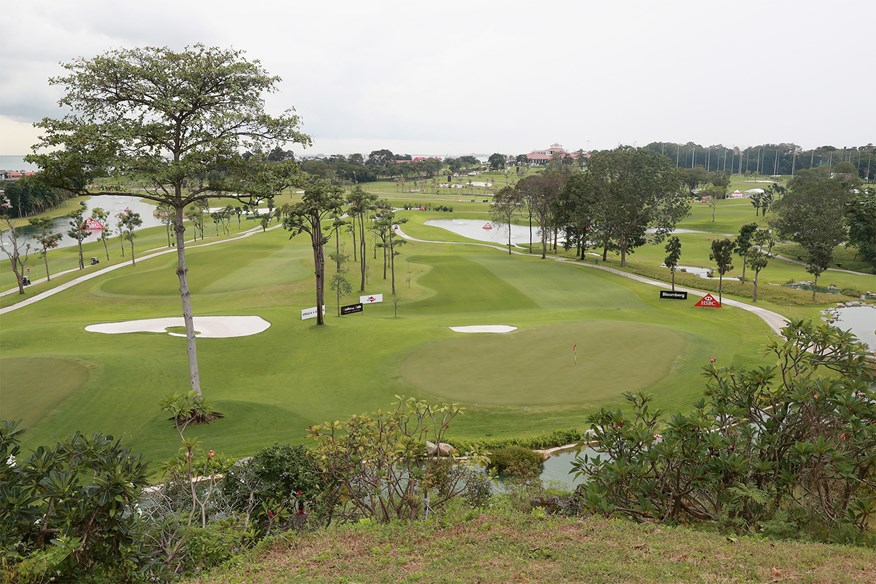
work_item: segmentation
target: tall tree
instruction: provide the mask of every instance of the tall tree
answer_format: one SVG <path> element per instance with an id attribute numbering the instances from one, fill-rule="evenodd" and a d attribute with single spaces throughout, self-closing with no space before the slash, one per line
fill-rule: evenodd
<path id="1" fill-rule="evenodd" d="M 611 243 L 621 254 L 621 266 L 626 266 L 627 255 L 646 242 L 646 233 L 652 228 L 655 243 L 661 241 L 690 210 L 690 201 L 686 195 L 678 195 L 681 184 L 670 160 L 665 156 L 643 149 L 621 147 L 611 151 L 600 151 L 592 153 L 588 163 L 588 170 L 591 174 L 595 198 L 600 206 L 600 230 L 607 236 L 606 247 Z"/>
<path id="2" fill-rule="evenodd" d="M 109 261 L 109 257 L 107 241 L 110 230 L 108 220 L 109 216 L 109 212 L 99 207 L 97 207 L 91 210 L 92 218 L 98 221 L 103 228 L 100 231 L 99 240 L 103 243 L 105 250 L 106 260 Z"/>
<path id="3" fill-rule="evenodd" d="M 129 242 L 131 247 L 131 255 L 132 265 L 136 265 L 134 248 L 135 230 L 142 225 L 142 220 L 140 214 L 131 210 L 129 207 L 116 215 L 119 222 L 119 227 L 121 238 Z"/>
<path id="4" fill-rule="evenodd" d="M 876 270 L 876 189 L 867 187 L 858 189 L 846 206 L 846 216 L 849 227 L 848 244 L 857 248 L 860 256 Z"/>
<path id="5" fill-rule="evenodd" d="M 752 301 L 757 303 L 757 290 L 759 274 L 767 265 L 771 256 L 772 249 L 775 242 L 769 230 L 757 230 L 752 235 L 751 240 L 751 244 L 747 250 L 745 258 L 754 272 Z"/>
<path id="6" fill-rule="evenodd" d="M 263 94 L 275 91 L 280 78 L 268 74 L 258 61 L 248 61 L 240 51 L 194 45 L 181 51 L 154 47 L 114 50 L 91 59 L 77 58 L 64 66 L 68 74 L 49 81 L 65 90 L 60 104 L 70 111 L 60 119 L 44 119 L 36 125 L 44 132 L 33 152 L 50 152 L 27 157 L 42 168 L 44 181 L 78 194 L 124 194 L 166 204 L 174 210 L 179 289 L 186 332 L 190 387 L 199 398 L 202 394 L 184 241 L 184 209 L 199 200 L 238 193 L 257 194 L 262 187 L 258 180 L 266 174 L 260 170 L 268 163 L 259 157 L 245 158 L 238 153 L 242 150 L 269 152 L 274 146 L 290 142 L 309 144 L 309 138 L 298 131 L 299 118 L 290 111 L 274 117 L 266 113 Z M 125 176 L 132 190 L 100 188 L 94 179 L 103 176 Z M 294 162 L 271 163 L 291 173 Z"/>
<path id="7" fill-rule="evenodd" d="M 829 173 L 816 170 L 801 170 L 789 184 L 789 190 L 776 204 L 776 214 L 771 223 L 777 230 L 780 236 L 795 242 L 802 247 L 806 256 L 807 271 L 814 276 L 816 287 L 820 274 L 830 267 L 834 248 L 846 239 L 846 229 L 844 219 L 848 201 L 851 196 L 851 189 L 840 180 L 830 177 Z M 816 290 L 813 286 L 813 303 L 815 299 Z"/>
<path id="8" fill-rule="evenodd" d="M 488 163 L 491 170 L 496 171 L 501 170 L 505 168 L 505 156 L 499 153 L 492 153 L 488 159 Z"/>
<path id="9" fill-rule="evenodd" d="M 667 255 L 664 261 L 665 266 L 670 269 L 671 273 L 672 291 L 675 291 L 675 274 L 681 254 L 681 249 L 682 245 L 680 239 L 676 236 L 671 236 L 667 241 L 665 248 Z"/>
<path id="10" fill-rule="evenodd" d="M 396 225 L 407 221 L 406 219 L 396 217 L 394 210 L 389 202 L 384 200 L 379 202 L 376 206 L 376 212 L 372 218 L 372 230 L 380 241 L 377 245 L 383 250 L 384 263 L 383 276 L 386 280 L 388 268 L 390 273 L 392 294 L 396 295 L 394 260 L 399 253 L 397 248 L 408 242 L 398 236 L 395 230 Z"/>
<path id="11" fill-rule="evenodd" d="M 547 248 L 550 230 L 554 227 L 552 220 L 554 216 L 555 206 L 560 192 L 563 188 L 568 177 L 565 172 L 547 172 L 527 177 L 518 181 L 516 187 L 522 194 L 530 211 L 531 215 L 535 217 L 538 223 L 542 242 L 542 259 L 546 258 Z"/>
<path id="12" fill-rule="evenodd" d="M 749 223 L 740 228 L 739 234 L 736 238 L 735 243 L 736 247 L 735 252 L 742 257 L 743 263 L 743 270 L 741 279 L 744 283 L 745 279 L 748 252 L 752 244 L 752 237 L 758 229 L 758 225 L 755 223 Z"/>
<path id="13" fill-rule="evenodd" d="M 80 270 L 84 269 L 84 262 L 82 246 L 83 241 L 93 233 L 86 229 L 87 226 L 83 215 L 84 207 L 80 207 L 77 211 L 72 212 L 68 217 L 69 221 L 69 228 L 67 232 L 68 236 L 76 240 L 78 251 L 78 264 Z"/>
<path id="14" fill-rule="evenodd" d="M 358 231 L 358 240 L 354 242 L 354 261 L 356 261 L 356 248 L 358 245 L 360 264 L 360 292 L 365 292 L 366 284 L 366 226 L 365 221 L 367 216 L 374 208 L 378 198 L 377 195 L 365 192 L 362 188 L 356 185 L 347 197 L 353 230 L 354 240 Z"/>
<path id="15" fill-rule="evenodd" d="M 576 248 L 576 256 L 583 259 L 585 251 L 589 245 L 596 220 L 597 206 L 594 190 L 591 186 L 592 176 L 588 173 L 577 172 L 570 175 L 557 200 L 557 223 L 565 231 L 566 237 L 565 247 L 569 250 L 573 244 Z"/>
<path id="16" fill-rule="evenodd" d="M 290 239 L 301 233 L 307 233 L 310 237 L 313 254 L 317 316 L 317 326 L 324 326 L 324 316 L 322 310 L 324 304 L 325 262 L 324 245 L 329 242 L 333 224 L 327 221 L 340 215 L 343 204 L 343 189 L 321 179 L 317 179 L 309 183 L 305 188 L 302 201 L 293 205 L 288 216 L 283 219 L 283 228 L 291 232 Z"/>
<path id="17" fill-rule="evenodd" d="M 722 291 L 723 275 L 733 269 L 732 262 L 734 242 L 728 239 L 712 240 L 711 247 L 710 260 L 715 261 L 719 275 L 719 302 L 722 302 Z"/>
<path id="18" fill-rule="evenodd" d="M 28 223 L 35 228 L 34 238 L 40 245 L 40 253 L 43 257 L 46 271 L 46 279 L 50 282 L 50 275 L 47 256 L 49 250 L 56 248 L 62 238 L 62 234 L 54 231 L 54 219 L 46 217 L 31 218 Z"/>
<path id="19" fill-rule="evenodd" d="M 0 216 L 7 229 L 0 234 L 0 248 L 10 261 L 10 266 L 16 279 L 16 283 L 20 294 L 25 294 L 24 289 L 25 267 L 29 258 L 30 244 L 23 242 L 10 217 L 5 212 L 1 212 Z M 6 206 L 1 211 L 7 211 Z"/>
<path id="20" fill-rule="evenodd" d="M 523 203 L 520 192 L 514 187 L 510 186 L 505 186 L 496 193 L 491 204 L 490 212 L 494 220 L 506 224 L 508 229 L 508 250 L 509 256 L 512 252 L 512 241 L 511 232 L 513 219 L 521 210 Z"/>

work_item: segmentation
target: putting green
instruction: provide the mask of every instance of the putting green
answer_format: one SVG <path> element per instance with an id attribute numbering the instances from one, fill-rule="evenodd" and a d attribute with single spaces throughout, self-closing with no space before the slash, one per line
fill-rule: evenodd
<path id="1" fill-rule="evenodd" d="M 3 372 L 4 381 L 0 399 L 0 417 L 13 420 L 22 419 L 22 427 L 30 427 L 48 415 L 62 401 L 89 380 L 89 369 L 77 361 L 60 358 L 40 358 L 16 357 L 0 359 L 0 368 Z"/>
<path id="2" fill-rule="evenodd" d="M 612 321 L 585 321 L 571 324 L 542 327 L 505 334 L 473 334 L 426 345 L 406 358 L 400 367 L 403 379 L 421 391 L 444 399 L 482 406 L 576 406 L 618 395 L 618 391 L 638 391 L 653 385 L 666 377 L 688 342 L 671 329 L 649 324 Z M 577 344 L 577 363 L 572 349 Z"/>

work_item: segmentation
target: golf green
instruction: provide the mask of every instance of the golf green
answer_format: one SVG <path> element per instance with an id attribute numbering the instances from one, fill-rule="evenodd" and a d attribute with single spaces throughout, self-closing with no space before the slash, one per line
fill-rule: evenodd
<path id="1" fill-rule="evenodd" d="M 616 395 L 619 390 L 640 391 L 664 379 L 687 344 L 682 336 L 665 327 L 639 323 L 587 320 L 569 324 L 541 327 L 504 334 L 475 333 L 459 334 L 459 338 L 426 345 L 410 355 L 401 365 L 402 379 L 422 391 L 441 399 L 481 406 L 568 406 Z"/>

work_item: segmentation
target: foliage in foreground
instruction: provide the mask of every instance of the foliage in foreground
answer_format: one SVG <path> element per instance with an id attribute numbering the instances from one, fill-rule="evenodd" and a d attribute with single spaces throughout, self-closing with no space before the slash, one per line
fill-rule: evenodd
<path id="1" fill-rule="evenodd" d="M 874 467 L 876 463 L 876 403 L 866 348 L 850 334 L 826 325 L 795 321 L 783 330 L 786 340 L 773 342 L 768 350 L 776 357 L 777 365 L 749 370 L 707 367 L 707 394 L 690 414 L 675 414 L 665 423 L 660 412 L 651 411 L 649 396 L 627 394 L 635 412 L 631 418 L 604 408 L 589 418 L 598 450 L 610 458 L 583 456 L 574 465 L 589 481 L 578 489 L 589 508 L 599 513 L 667 522 L 708 521 L 738 532 L 759 532 L 771 535 L 805 537 L 848 543 L 874 543 L 869 521 L 876 510 Z"/>
<path id="2" fill-rule="evenodd" d="M 24 460 L 17 460 L 21 431 L 15 422 L 3 421 L 0 425 L 0 543 L 0 577 L 13 581 L 46 581 L 56 577 L 66 581 L 130 581 L 137 566 L 148 564 L 150 559 L 138 546 L 137 517 L 131 510 L 146 483 L 146 464 L 110 436 L 99 434 L 89 437 L 79 433 L 48 448 L 40 447 Z"/>
<path id="3" fill-rule="evenodd" d="M 418 519 L 438 510 L 454 498 L 465 493 L 470 484 L 476 489 L 478 482 L 473 475 L 477 472 L 460 463 L 453 455 L 441 456 L 440 449 L 452 420 L 462 411 L 457 404 L 432 405 L 420 400 L 399 398 L 394 409 L 370 415 L 356 415 L 344 423 L 337 421 L 315 425 L 309 428 L 309 436 L 318 442 L 313 452 L 319 459 L 328 482 L 333 485 L 332 503 L 339 518 L 365 518 L 381 521 Z M 428 440 L 435 444 L 438 455 L 430 455 L 427 449 Z"/>

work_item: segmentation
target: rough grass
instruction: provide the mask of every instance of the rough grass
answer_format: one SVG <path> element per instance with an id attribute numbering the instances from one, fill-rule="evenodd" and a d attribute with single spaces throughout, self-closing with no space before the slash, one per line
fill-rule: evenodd
<path id="1" fill-rule="evenodd" d="M 761 582 L 860 583 L 876 581 L 876 554 L 873 550 L 818 544 L 779 542 L 742 537 L 731 537 L 689 529 L 637 524 L 621 520 L 546 518 L 512 512 L 493 511 L 413 524 L 343 526 L 298 536 L 292 535 L 222 569 L 187 582 L 193 583 L 394 582 L 465 583 L 519 582 L 536 583 L 577 582 Z"/>

